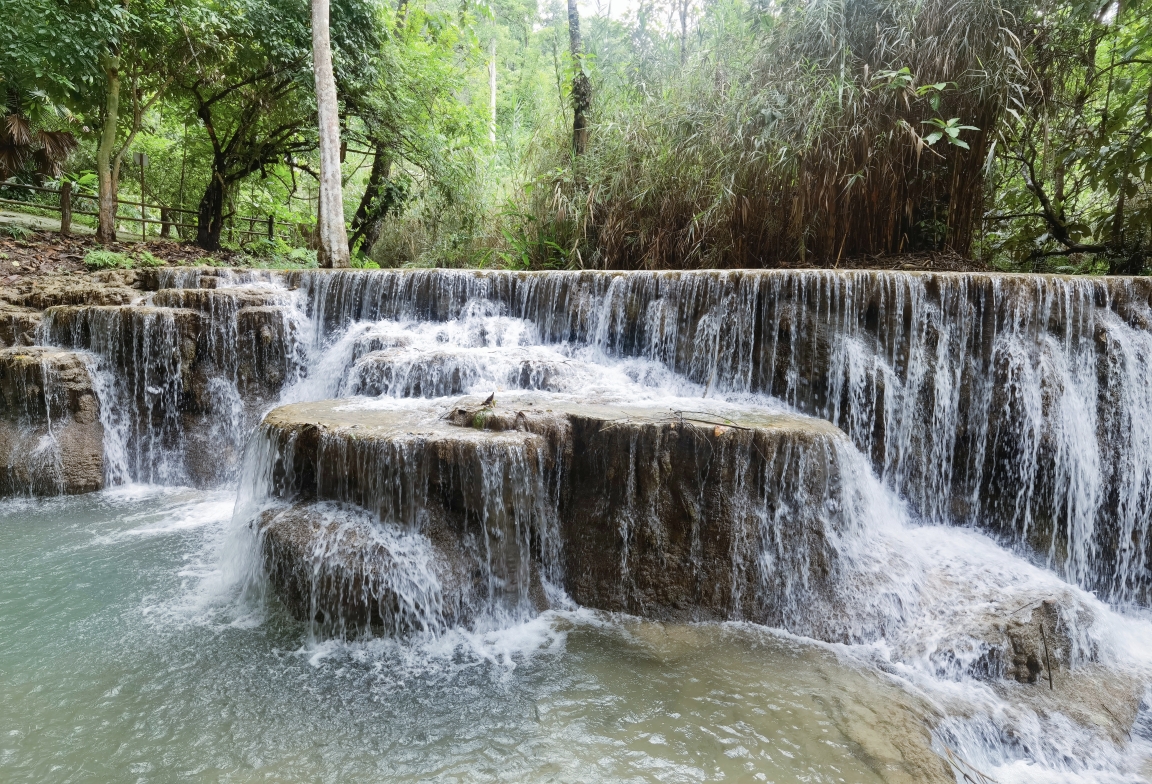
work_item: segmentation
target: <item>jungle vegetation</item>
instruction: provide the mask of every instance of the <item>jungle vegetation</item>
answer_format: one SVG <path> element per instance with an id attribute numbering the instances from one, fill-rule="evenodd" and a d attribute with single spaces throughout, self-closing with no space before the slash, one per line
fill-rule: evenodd
<path id="1" fill-rule="evenodd" d="M 339 132 L 339 182 L 350 261 L 358 265 L 640 269 L 838 265 L 843 259 L 945 251 L 1004 270 L 1143 274 L 1152 256 L 1152 11 L 1147 0 L 620 0 L 617 5 L 553 0 L 330 0 L 330 44 L 336 95 L 329 127 Z M 130 220 L 133 200 L 189 212 L 181 237 L 208 250 L 224 246 L 286 256 L 291 245 L 323 246 L 317 224 L 322 159 L 310 0 L 0 0 L 0 15 L 11 27 L 0 42 L 0 179 L 120 198 L 118 221 Z M 295 229 L 271 239 L 250 231 L 253 216 L 270 216 Z M 142 177 L 136 152 L 148 156 Z"/>

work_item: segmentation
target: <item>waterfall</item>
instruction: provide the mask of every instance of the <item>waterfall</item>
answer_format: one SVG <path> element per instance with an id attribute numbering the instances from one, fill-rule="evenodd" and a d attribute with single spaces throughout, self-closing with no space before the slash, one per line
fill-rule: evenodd
<path id="1" fill-rule="evenodd" d="M 160 277 L 162 283 L 187 285 L 191 288 L 160 289 L 136 304 L 120 306 L 62 305 L 47 308 L 39 328 L 40 343 L 84 350 L 96 357 L 92 376 L 101 400 L 100 415 L 105 430 L 106 480 L 110 486 L 129 481 L 157 484 L 214 484 L 234 479 L 245 442 L 283 384 L 292 382 L 303 369 L 303 348 L 297 337 L 299 320 L 292 295 L 279 285 L 251 281 L 248 277 L 224 278 L 220 285 L 201 287 L 202 275 L 172 271 Z"/>
<path id="2" fill-rule="evenodd" d="M 883 483 L 907 501 L 918 518 L 931 523 L 979 527 L 1112 602 L 1147 604 L 1152 583 L 1148 567 L 1152 510 L 1152 397 L 1149 284 L 1140 279 L 846 271 L 764 271 L 642 273 L 578 272 L 525 273 L 441 270 L 252 272 L 163 270 L 141 302 L 130 306 L 59 306 L 48 309 L 40 329 L 41 343 L 86 349 L 97 355 L 110 451 L 124 454 L 108 462 L 111 481 L 213 483 L 234 477 L 242 445 L 264 412 L 277 403 L 346 395 L 439 396 L 502 388 L 576 394 L 617 388 L 624 379 L 604 382 L 606 372 L 679 395 L 779 403 L 835 424 L 866 455 Z M 468 323 L 473 333 L 444 332 L 448 323 Z"/>
<path id="3" fill-rule="evenodd" d="M 252 522 L 262 542 L 255 549 L 267 554 L 260 567 L 311 623 L 316 636 L 358 636 L 381 628 L 389 635 L 411 630 L 441 632 L 460 622 L 476 628 L 502 628 L 531 617 L 545 606 L 559 567 L 556 510 L 545 480 L 545 459 L 539 439 L 512 434 L 490 441 L 437 439 L 416 433 L 384 442 L 340 437 L 321 428 L 277 429 L 274 423 L 262 425 L 250 444 L 235 518 Z M 277 549 L 298 549 L 284 558 Z"/>
<path id="4" fill-rule="evenodd" d="M 1152 388 L 1149 384 L 1149 284 L 1140 279 L 1078 279 L 1049 276 L 809 271 L 635 273 L 491 273 L 435 270 L 388 273 L 297 273 L 293 283 L 302 289 L 315 334 L 332 334 L 356 323 L 455 320 L 477 301 L 492 303 L 505 315 L 530 322 L 544 344 L 591 347 L 605 357 L 651 359 L 696 385 L 706 395 L 766 395 L 841 427 L 870 459 L 883 482 L 907 499 L 923 521 L 980 527 L 1039 557 L 1068 578 L 1119 602 L 1147 602 L 1152 439 Z"/>

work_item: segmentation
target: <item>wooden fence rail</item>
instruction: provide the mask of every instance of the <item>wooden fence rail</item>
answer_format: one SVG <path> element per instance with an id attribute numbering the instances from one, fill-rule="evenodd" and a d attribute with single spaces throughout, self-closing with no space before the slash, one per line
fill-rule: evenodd
<path id="1" fill-rule="evenodd" d="M 159 225 L 161 229 L 159 236 L 168 238 L 172 229 L 187 229 L 196 230 L 198 226 L 198 211 L 148 203 L 143 199 L 139 202 L 117 199 L 117 220 L 141 224 L 141 239 L 146 239 L 148 224 Z M 57 203 L 31 202 L 5 198 L 0 198 L 0 204 L 44 209 L 61 213 L 61 224 L 60 233 L 65 236 L 70 235 L 72 215 L 99 216 L 97 211 L 76 209 L 75 205 L 80 199 L 98 202 L 98 196 L 73 192 L 72 183 L 65 181 L 59 189 L 9 182 L 0 182 L 0 189 L 7 188 L 22 189 L 26 191 L 56 195 Z M 263 216 L 231 216 L 234 222 L 248 222 L 248 229 L 232 229 L 233 233 L 249 237 L 266 237 L 270 240 L 276 239 L 276 226 L 286 227 L 287 231 L 281 233 L 295 239 L 301 228 L 295 223 L 276 220 L 273 215 Z M 121 204 L 140 209 L 140 216 L 118 214 Z M 183 222 L 172 220 L 173 215 L 194 215 L 197 222 Z M 147 217 L 147 208 L 160 213 L 160 219 Z M 254 229 L 256 225 L 262 226 L 259 230 Z"/>

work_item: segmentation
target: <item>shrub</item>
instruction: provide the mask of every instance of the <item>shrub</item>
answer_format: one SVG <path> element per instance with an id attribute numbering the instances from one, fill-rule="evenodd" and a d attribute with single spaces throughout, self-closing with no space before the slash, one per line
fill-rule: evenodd
<path id="1" fill-rule="evenodd" d="M 294 266 L 309 267 L 318 267 L 317 255 L 316 251 L 297 247 L 288 251 L 284 258 L 287 263 Z"/>
<path id="2" fill-rule="evenodd" d="M 88 270 L 121 269 L 131 268 L 133 262 L 127 255 L 103 249 L 95 249 L 87 253 L 84 259 L 84 263 Z"/>
<path id="3" fill-rule="evenodd" d="M 136 264 L 141 267 L 150 268 L 163 266 L 165 262 L 146 250 L 139 252 L 136 256 Z"/>
<path id="4" fill-rule="evenodd" d="M 8 236 L 16 240 L 21 241 L 28 239 L 35 232 L 25 227 L 13 224 L 0 226 L 0 233 Z"/>
<path id="5" fill-rule="evenodd" d="M 359 249 L 353 255 L 350 261 L 351 267 L 359 269 L 381 269 L 380 264 L 367 257 Z"/>

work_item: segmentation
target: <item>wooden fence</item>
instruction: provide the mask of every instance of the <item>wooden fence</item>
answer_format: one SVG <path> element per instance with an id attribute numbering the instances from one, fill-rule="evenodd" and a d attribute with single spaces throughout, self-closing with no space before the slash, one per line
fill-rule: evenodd
<path id="1" fill-rule="evenodd" d="M 42 209 L 61 213 L 61 234 L 68 235 L 71 229 L 72 215 L 98 216 L 98 196 L 74 192 L 70 182 L 65 181 L 59 189 L 48 188 L 11 182 L 0 182 L 0 189 L 21 189 L 25 191 L 55 196 L 55 200 L 41 201 L 27 201 L 0 197 L 0 204 Z M 189 229 L 194 233 L 198 226 L 198 213 L 193 210 L 146 203 L 143 199 L 139 202 L 117 199 L 117 222 L 140 223 L 141 240 L 147 238 L 148 224 L 160 226 L 159 237 L 170 237 L 173 230 Z M 233 225 L 229 230 L 230 236 L 236 234 L 249 239 L 256 237 L 265 237 L 272 241 L 277 235 L 277 227 L 283 227 L 280 232 L 281 236 L 292 241 L 300 240 L 300 227 L 294 223 L 276 220 L 273 215 L 263 216 L 245 216 L 231 215 Z M 119 214 L 122 205 L 139 209 L 139 216 Z M 78 205 L 91 202 L 93 209 L 79 209 Z M 249 224 L 247 229 L 235 228 L 236 222 Z M 192 215 L 191 222 L 172 219 Z M 160 218 L 148 217 L 148 209 Z"/>

